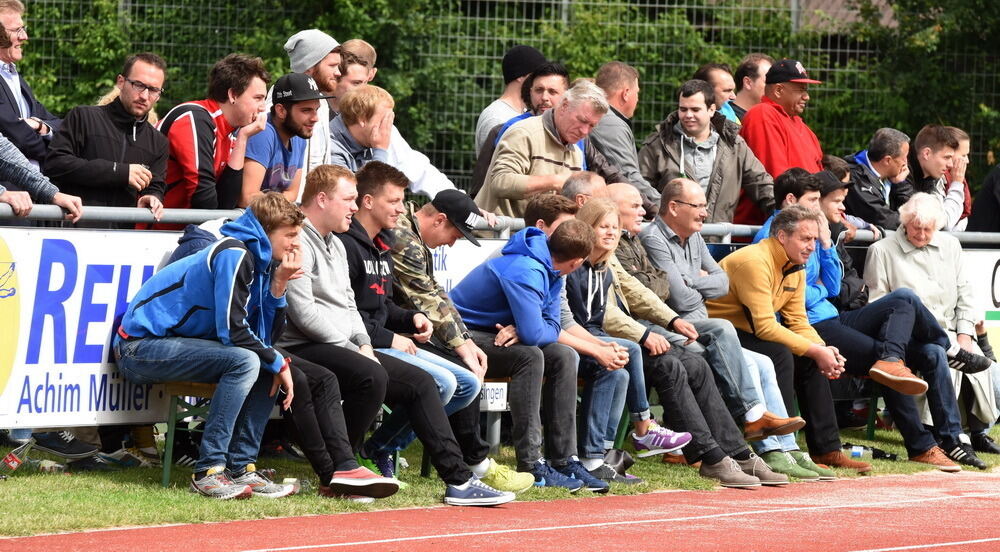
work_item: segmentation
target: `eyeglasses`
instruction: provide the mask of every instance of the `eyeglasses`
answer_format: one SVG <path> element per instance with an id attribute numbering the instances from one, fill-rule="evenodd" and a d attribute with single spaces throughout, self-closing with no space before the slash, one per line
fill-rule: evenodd
<path id="1" fill-rule="evenodd" d="M 164 88 L 159 88 L 147 85 L 139 81 L 127 78 L 128 77 L 121 77 L 132 86 L 137 93 L 147 92 L 152 99 L 160 96 L 164 92 Z"/>
<path id="2" fill-rule="evenodd" d="M 707 210 L 707 203 L 695 204 L 679 200 L 671 200 L 677 203 L 685 205 L 693 208 L 697 210 Z"/>
<path id="3" fill-rule="evenodd" d="M 8 32 L 14 35 L 22 35 L 27 36 L 27 31 L 28 29 L 26 25 L 21 26 L 13 29 L 9 28 L 5 28 Z"/>

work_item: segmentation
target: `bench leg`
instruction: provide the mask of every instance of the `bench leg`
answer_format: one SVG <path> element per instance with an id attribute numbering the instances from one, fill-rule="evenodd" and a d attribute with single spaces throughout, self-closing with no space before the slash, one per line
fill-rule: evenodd
<path id="1" fill-rule="evenodd" d="M 499 453 L 500 447 L 501 419 L 501 412 L 487 412 L 487 421 L 486 440 L 490 447 L 490 454 L 495 455 Z"/>
<path id="2" fill-rule="evenodd" d="M 181 415 L 178 413 L 179 399 L 176 395 L 171 395 L 168 408 L 168 423 L 162 469 L 162 477 L 161 484 L 164 488 L 169 487 L 171 478 L 171 472 L 173 464 L 174 440 L 178 417 Z"/>

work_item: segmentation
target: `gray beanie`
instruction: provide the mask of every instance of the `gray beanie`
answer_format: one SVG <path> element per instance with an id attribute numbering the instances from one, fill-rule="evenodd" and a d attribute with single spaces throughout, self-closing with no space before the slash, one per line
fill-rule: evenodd
<path id="1" fill-rule="evenodd" d="M 317 29 L 310 29 L 298 32 L 289 38 L 283 46 L 289 56 L 292 71 L 300 73 L 309 69 L 318 63 L 340 45 L 333 37 Z"/>

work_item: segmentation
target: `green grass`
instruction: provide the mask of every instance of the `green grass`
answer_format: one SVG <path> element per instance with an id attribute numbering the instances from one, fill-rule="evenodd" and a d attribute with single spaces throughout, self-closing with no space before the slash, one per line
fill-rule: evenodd
<path id="1" fill-rule="evenodd" d="M 441 506 L 445 484 L 435 477 L 423 478 L 419 475 L 421 449 L 418 441 L 404 453 L 411 467 L 401 472 L 400 479 L 410 486 L 393 496 L 370 505 L 361 505 L 340 500 L 323 499 L 316 495 L 317 480 L 306 462 L 262 460 L 258 465 L 278 469 L 278 478 L 295 477 L 309 481 L 312 490 L 290 498 L 277 500 L 215 501 L 195 496 L 187 488 L 188 470 L 174 469 L 172 487 L 165 489 L 159 486 L 160 470 L 139 468 L 110 473 L 53 474 L 32 472 L 24 467 L 6 481 L 0 481 L 0 501 L 6 511 L 0 518 L 0 536 L 21 536 L 114 527 L 241 520 L 415 507 Z M 707 490 L 715 488 L 713 483 L 698 476 L 697 471 L 687 466 L 663 464 L 656 458 L 638 460 L 630 472 L 646 481 L 642 485 L 613 487 L 612 494 L 631 495 L 666 489 L 688 489 Z M 875 441 L 866 441 L 862 431 L 844 431 L 841 438 L 848 443 L 871 445 L 900 455 L 900 461 L 873 460 L 874 475 L 914 473 L 934 468 L 905 461 L 906 455 L 898 432 L 878 431 Z M 565 491 L 553 489 L 532 489 L 519 495 L 518 501 L 537 501 L 567 498 L 588 499 L 587 493 L 576 497 Z M 509 465 L 514 465 L 513 450 L 506 446 L 496 460 Z M 1000 456 L 980 455 L 993 469 L 1000 464 Z M 858 477 L 847 470 L 837 470 L 841 477 Z M 45 454 L 33 452 L 31 458 L 45 458 Z M 997 438 L 1000 429 L 995 429 L 992 434 Z"/>

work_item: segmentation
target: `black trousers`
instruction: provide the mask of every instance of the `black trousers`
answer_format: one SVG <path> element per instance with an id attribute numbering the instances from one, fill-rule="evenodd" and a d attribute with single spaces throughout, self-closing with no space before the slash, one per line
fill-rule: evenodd
<path id="1" fill-rule="evenodd" d="M 353 401 L 350 409 L 345 399 L 343 411 L 347 419 L 360 418 L 350 422 L 352 427 L 363 427 L 362 434 L 370 426 L 383 401 L 391 407 L 405 406 L 410 416 L 410 421 L 415 432 L 430 455 L 431 461 L 442 480 L 449 484 L 463 484 L 473 475 L 462 457 L 461 452 L 441 404 L 436 384 L 431 376 L 419 368 L 390 356 L 376 353 L 379 363 L 373 362 L 365 356 L 331 344 L 310 344 L 292 347 L 296 354 L 308 353 L 313 359 L 323 359 L 323 364 L 332 375 L 340 371 L 357 377 L 359 367 L 363 362 L 372 372 L 380 372 L 385 384 L 384 398 L 379 400 Z M 305 437 L 299 427 L 301 445 L 306 453 Z M 361 420 L 360 412 L 374 412 Z M 296 387 L 296 401 L 300 392 Z M 344 391 L 345 398 L 350 396 Z"/>
<path id="2" fill-rule="evenodd" d="M 673 430 L 692 433 L 692 441 L 682 450 L 689 464 L 705 458 L 710 464 L 722 460 L 717 449 L 725 456 L 733 456 L 747 449 L 742 432 L 735 423 L 716 385 L 714 372 L 703 357 L 686 350 L 679 346 L 674 346 L 665 354 L 653 356 L 644 353 L 643 362 L 646 383 L 656 389 L 664 409 L 665 424 Z"/>
<path id="3" fill-rule="evenodd" d="M 455 412 L 448 418 L 454 435 L 462 452 L 463 458 L 467 465 L 479 464 L 487 458 L 489 453 L 489 444 L 483 439 L 480 422 L 481 414 L 481 407 L 479 397 L 464 408 Z M 417 344 L 419 348 L 429 351 L 461 366 L 465 365 L 460 357 L 447 349 L 430 344 Z"/>
<path id="4" fill-rule="evenodd" d="M 795 357 L 787 347 L 779 343 L 762 340 L 747 332 L 737 329 L 737 334 L 743 347 L 749 350 L 768 356 L 774 364 L 777 382 L 787 410 L 791 416 L 795 411 L 795 401 L 797 397 L 799 411 L 806 422 L 805 431 L 806 440 L 809 452 L 818 455 L 841 449 L 841 444 L 829 381 L 816 367 L 814 362 L 804 357 Z"/>

